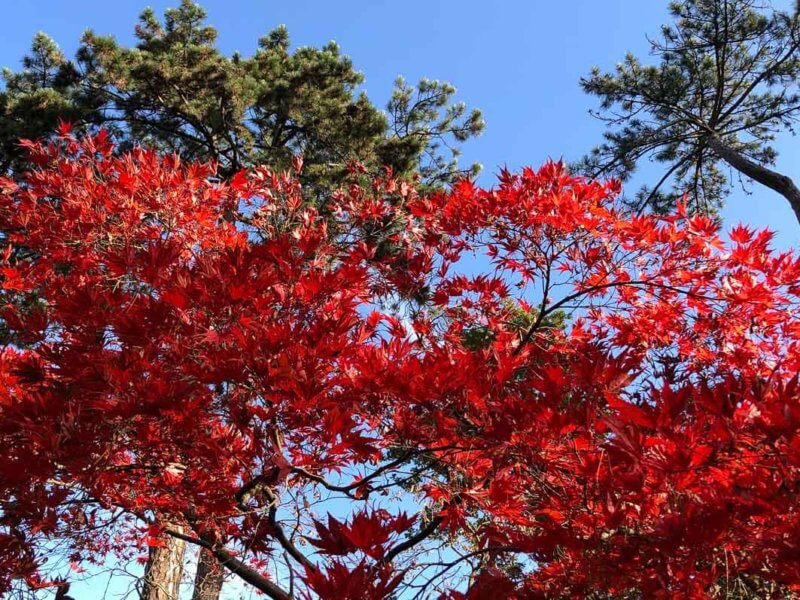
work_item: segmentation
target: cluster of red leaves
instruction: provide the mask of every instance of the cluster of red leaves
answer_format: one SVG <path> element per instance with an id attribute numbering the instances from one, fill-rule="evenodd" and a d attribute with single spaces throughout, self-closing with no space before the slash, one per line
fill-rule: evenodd
<path id="1" fill-rule="evenodd" d="M 415 519 L 403 514 L 393 517 L 381 509 L 370 513 L 363 511 L 355 514 L 350 524 L 340 522 L 329 514 L 327 526 L 319 521 L 313 522 L 319 538 L 308 540 L 324 553 L 330 555 L 344 555 L 361 551 L 375 560 L 380 560 L 388 550 L 386 545 L 392 535 L 407 531 L 413 524 Z"/>
<path id="2" fill-rule="evenodd" d="M 0 316 L 9 340 L 0 358 L 0 591 L 19 578 L 41 586 L 44 552 L 52 539 L 67 539 L 78 563 L 111 551 L 122 554 L 139 531 L 142 545 L 177 526 L 199 544 L 252 562 L 254 574 L 276 547 L 291 555 L 310 597 L 380 599 L 407 587 L 454 598 L 586 596 L 590 593 L 663 597 L 712 595 L 740 575 L 788 586 L 800 585 L 799 320 L 800 260 L 769 250 L 769 235 L 738 227 L 725 245 L 711 219 L 696 216 L 626 217 L 614 205 L 616 186 L 569 177 L 560 164 L 501 176 L 496 190 L 481 190 L 466 181 L 447 192 L 424 197 L 390 177 L 340 192 L 322 214 L 306 203 L 294 178 L 259 168 L 218 183 L 211 168 L 140 150 L 117 156 L 104 136 L 77 140 L 66 134 L 48 145 L 29 144 L 34 168 L 18 182 L 0 181 L 0 228 L 9 238 L 2 266 Z M 320 556 L 306 556 L 282 530 L 275 506 L 308 487 L 346 494 L 351 519 L 317 521 L 301 503 L 293 511 Z M 373 504 L 374 491 L 393 487 L 424 503 L 418 518 L 394 517 Z M 550 325 L 558 311 L 573 311 L 576 320 L 566 329 Z M 411 463 L 415 484 L 403 486 L 391 476 Z M 420 562 L 433 547 L 457 559 Z M 357 471 L 360 478 L 332 483 L 325 477 Z M 448 576 L 470 576 L 468 589 Z M 104 527 L 95 511 L 113 516 Z M 513 555 L 517 569 L 500 568 Z M 270 582 L 261 589 L 280 599 Z M 236 560 L 237 575 L 251 568 Z"/>

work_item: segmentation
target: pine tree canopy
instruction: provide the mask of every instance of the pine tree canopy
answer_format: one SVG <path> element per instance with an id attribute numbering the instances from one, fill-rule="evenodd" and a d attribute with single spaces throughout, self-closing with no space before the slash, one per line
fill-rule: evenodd
<path id="1" fill-rule="evenodd" d="M 596 68 L 580 82 L 584 90 L 600 100 L 600 110 L 593 114 L 606 123 L 605 140 L 582 161 L 581 169 L 591 177 L 614 176 L 626 181 L 646 159 L 664 166 L 661 174 L 629 200 L 634 208 L 666 212 L 685 195 L 693 210 L 712 214 L 720 207 L 732 184 L 748 178 L 776 190 L 788 199 L 800 219 L 800 192 L 789 178 L 770 170 L 777 156 L 773 141 L 777 133 L 792 129 L 800 116 L 800 97 L 797 84 L 800 73 L 800 21 L 796 15 L 777 10 L 763 0 L 682 0 L 670 4 L 672 23 L 662 27 L 660 36 L 651 40 L 651 64 L 646 64 L 630 53 L 609 73 Z"/>
<path id="2" fill-rule="evenodd" d="M 206 23 L 206 11 L 190 0 L 182 0 L 179 7 L 167 10 L 162 20 L 150 9 L 143 10 L 135 30 L 137 42 L 133 48 L 122 45 L 113 37 L 86 31 L 73 61 L 67 58 L 52 39 L 43 33 L 37 34 L 20 71 L 3 70 L 4 88 L 0 93 L 0 171 L 14 171 L 23 155 L 17 140 L 37 138 L 52 132 L 60 120 L 70 121 L 79 128 L 108 128 L 123 149 L 140 143 L 165 152 L 177 151 L 187 160 L 216 160 L 223 177 L 254 164 L 268 164 L 277 170 L 288 166 L 294 154 L 304 155 L 303 181 L 312 194 L 322 195 L 342 182 L 350 163 L 357 159 L 366 169 L 377 172 L 389 166 L 397 176 L 419 175 L 422 184 L 441 185 L 478 170 L 480 165 L 459 166 L 460 143 L 481 133 L 484 123 L 480 112 L 454 100 L 455 88 L 448 83 L 426 79 L 412 86 L 399 77 L 386 110 L 379 110 L 359 88 L 365 79 L 333 41 L 325 46 L 292 49 L 287 29 L 282 25 L 260 38 L 253 56 L 224 56 L 216 46 L 217 31 Z"/>

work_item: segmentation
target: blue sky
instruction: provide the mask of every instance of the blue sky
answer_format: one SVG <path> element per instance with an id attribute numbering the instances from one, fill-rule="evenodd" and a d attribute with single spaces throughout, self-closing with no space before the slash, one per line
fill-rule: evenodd
<path id="1" fill-rule="evenodd" d="M 473 0 L 337 0 L 203 0 L 210 22 L 220 30 L 219 44 L 224 52 L 253 53 L 257 38 L 281 23 L 288 26 L 293 45 L 322 45 L 333 38 L 366 76 L 365 89 L 376 104 L 384 106 L 396 76 L 403 74 L 411 82 L 423 77 L 448 80 L 458 86 L 458 99 L 483 110 L 488 125 L 482 137 L 465 145 L 464 162 L 480 161 L 485 167 L 481 182 L 489 186 L 499 166 L 538 165 L 549 157 L 575 159 L 599 141 L 603 127 L 587 114 L 596 102 L 581 92 L 577 80 L 594 65 L 610 69 L 629 50 L 643 57 L 647 50 L 646 34 L 655 34 L 667 17 L 667 0 L 502 0 L 490 3 Z M 16 68 L 36 31 L 49 32 L 70 56 L 84 28 L 116 36 L 125 43 L 133 42 L 133 24 L 147 0 L 2 0 L 3 34 L 0 38 L 0 65 Z M 754 184 L 751 196 L 736 190 L 723 215 L 728 225 L 741 221 L 777 230 L 777 246 L 798 246 L 800 228 L 783 197 Z M 778 141 L 778 169 L 800 181 L 800 142 L 787 134 Z M 158 14 L 179 0 L 149 2 Z M 656 177 L 657 169 L 644 169 L 640 182 Z"/>

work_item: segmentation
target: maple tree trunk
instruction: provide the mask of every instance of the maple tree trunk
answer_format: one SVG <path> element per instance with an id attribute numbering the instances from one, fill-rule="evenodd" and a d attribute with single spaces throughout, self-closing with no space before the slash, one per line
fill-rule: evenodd
<path id="1" fill-rule="evenodd" d="M 192 600 L 216 600 L 219 598 L 224 578 L 224 569 L 214 555 L 209 550 L 202 548 L 199 554 L 197 569 L 194 585 L 194 589 Z"/>
<path id="2" fill-rule="evenodd" d="M 714 135 L 709 135 L 708 140 L 709 145 L 717 155 L 731 166 L 748 177 L 775 191 L 788 200 L 799 223 L 800 221 L 800 190 L 791 178 L 761 165 L 751 160 L 726 144 Z"/>
<path id="3" fill-rule="evenodd" d="M 164 536 L 164 546 L 151 547 L 145 571 L 142 591 L 140 596 L 141 600 L 179 600 L 179 591 L 183 570 L 183 565 L 186 548 L 186 541 L 170 536 Z M 171 525 L 172 529 L 182 531 L 182 527 Z"/>

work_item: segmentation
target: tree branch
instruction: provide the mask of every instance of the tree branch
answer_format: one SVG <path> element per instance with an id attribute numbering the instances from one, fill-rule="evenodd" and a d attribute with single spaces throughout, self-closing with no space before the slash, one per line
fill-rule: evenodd
<path id="1" fill-rule="evenodd" d="M 440 516 L 436 516 L 431 520 L 429 524 L 417 533 L 388 551 L 381 562 L 385 564 L 389 563 L 401 553 L 413 547 L 427 538 L 435 532 L 444 519 Z"/>
<path id="2" fill-rule="evenodd" d="M 227 550 L 201 538 L 196 538 L 168 528 L 165 533 L 176 538 L 201 546 L 209 550 L 217 559 L 221 565 L 274 600 L 291 600 L 291 596 L 266 577 L 246 565 Z"/>
<path id="3" fill-rule="evenodd" d="M 757 163 L 749 159 L 721 140 L 718 136 L 712 134 L 707 137 L 709 146 L 718 156 L 732 167 L 750 178 L 782 195 L 788 201 L 794 212 L 799 223 L 800 221 L 800 190 L 791 178 Z"/>

